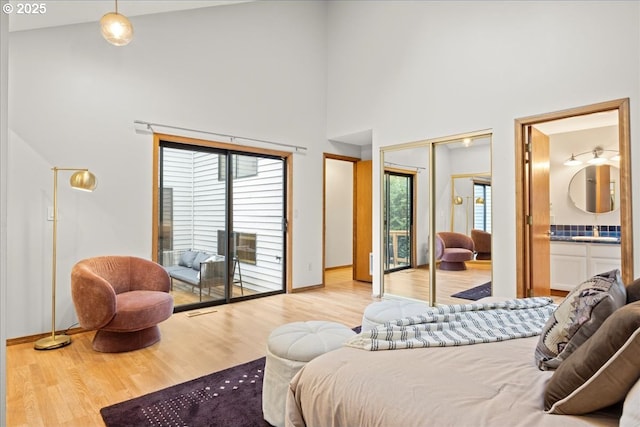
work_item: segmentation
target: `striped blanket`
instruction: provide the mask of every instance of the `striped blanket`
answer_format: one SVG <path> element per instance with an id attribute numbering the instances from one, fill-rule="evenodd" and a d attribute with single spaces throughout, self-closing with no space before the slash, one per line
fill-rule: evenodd
<path id="1" fill-rule="evenodd" d="M 515 299 L 498 302 L 445 305 L 428 308 L 424 314 L 391 321 L 351 338 L 345 345 L 370 351 L 414 348 L 455 346 L 493 342 L 539 335 L 547 320 L 557 307 L 550 298 L 542 297 Z"/>

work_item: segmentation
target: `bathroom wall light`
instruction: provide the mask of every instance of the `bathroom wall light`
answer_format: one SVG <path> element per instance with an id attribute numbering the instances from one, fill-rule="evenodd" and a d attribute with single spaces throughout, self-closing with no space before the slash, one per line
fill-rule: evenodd
<path id="1" fill-rule="evenodd" d="M 587 163 L 596 165 L 605 163 L 609 160 L 614 161 L 619 161 L 620 157 L 619 153 L 615 150 L 605 150 L 601 146 L 597 146 L 592 150 L 581 153 L 576 154 L 572 153 L 570 158 L 566 160 L 563 164 L 567 166 L 576 166 L 584 163 L 577 157 L 589 154 L 593 156 L 592 158 L 587 161 Z M 611 152 L 616 154 L 608 159 L 602 155 L 606 152 Z"/>
<path id="2" fill-rule="evenodd" d="M 564 165 L 569 166 L 574 166 L 582 164 L 582 161 L 578 160 L 572 152 L 570 159 L 566 160 L 564 163 Z"/>
<path id="3" fill-rule="evenodd" d="M 597 148 L 593 150 L 593 158 L 589 160 L 588 161 L 587 163 L 596 165 L 605 163 L 607 160 L 607 158 L 601 156 L 603 150 L 602 149 L 598 150 Z"/>
<path id="4" fill-rule="evenodd" d="M 115 0 L 115 12 L 106 13 L 100 20 L 101 31 L 104 38 L 110 43 L 116 46 L 123 46 L 128 44 L 133 38 L 133 27 L 127 17 L 118 13 L 118 5 L 117 0 Z"/>

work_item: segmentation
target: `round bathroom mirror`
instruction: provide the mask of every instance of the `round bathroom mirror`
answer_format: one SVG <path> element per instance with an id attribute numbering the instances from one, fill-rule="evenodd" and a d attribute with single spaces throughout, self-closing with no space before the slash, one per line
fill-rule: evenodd
<path id="1" fill-rule="evenodd" d="M 613 211 L 619 208 L 620 203 L 619 196 L 619 192 L 620 173 L 618 168 L 607 164 L 603 165 L 590 165 L 583 168 L 576 172 L 572 178 L 569 185 L 569 197 L 577 208 L 588 213 L 605 213 Z"/>

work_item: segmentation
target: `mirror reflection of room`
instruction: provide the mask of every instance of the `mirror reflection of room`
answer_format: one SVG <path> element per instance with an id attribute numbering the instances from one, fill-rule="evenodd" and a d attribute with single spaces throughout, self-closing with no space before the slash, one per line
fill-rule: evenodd
<path id="1" fill-rule="evenodd" d="M 384 270 L 383 287 L 385 295 L 392 295 L 423 300 L 428 300 L 429 295 L 427 262 L 429 205 L 429 157 L 428 148 L 424 146 L 389 151 L 384 153 L 383 206 L 383 259 Z"/>
<path id="2" fill-rule="evenodd" d="M 437 302 L 456 303 L 467 302 L 491 295 L 491 235 L 492 231 L 491 214 L 491 135 L 482 135 L 475 138 L 465 138 L 449 141 L 436 147 L 436 185 L 438 197 L 436 203 L 436 242 L 435 246 L 437 297 Z"/>
<path id="3" fill-rule="evenodd" d="M 617 116 L 614 111 L 577 117 L 574 124 L 568 119 L 557 124 L 541 125 L 542 131 L 549 135 L 550 223 L 550 267 L 552 292 L 568 292 L 577 284 L 596 274 L 621 267 L 620 232 L 620 189 L 619 150 Z"/>
<path id="4" fill-rule="evenodd" d="M 429 153 L 430 143 L 399 149 L 383 150 L 384 176 L 382 193 L 383 199 L 383 261 L 384 265 L 383 294 L 388 297 L 401 297 L 446 304 L 471 302 L 465 296 L 478 297 L 478 293 L 454 296 L 480 286 L 485 297 L 491 293 L 492 262 L 491 257 L 491 136 L 485 132 L 471 138 L 439 140 L 434 145 L 435 169 L 430 171 Z M 432 236 L 434 240 L 435 267 L 433 276 L 429 268 L 430 258 L 429 247 Z M 430 178 L 434 181 L 433 206 L 429 202 Z M 431 215 L 435 223 L 435 234 L 430 232 Z"/>

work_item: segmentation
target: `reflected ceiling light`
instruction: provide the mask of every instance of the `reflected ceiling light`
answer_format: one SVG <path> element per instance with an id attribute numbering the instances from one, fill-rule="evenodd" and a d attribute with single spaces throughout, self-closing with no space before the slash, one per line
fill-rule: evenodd
<path id="1" fill-rule="evenodd" d="M 593 151 L 593 155 L 594 157 L 587 162 L 590 164 L 602 164 L 606 162 L 608 160 L 604 157 L 601 157 L 603 150 L 601 147 L 596 147 Z"/>
<path id="2" fill-rule="evenodd" d="M 463 146 L 465 147 L 469 147 L 472 143 L 472 139 L 470 138 L 464 138 L 462 142 Z"/>
<path id="3" fill-rule="evenodd" d="M 573 166 L 582 164 L 582 161 L 578 160 L 572 152 L 570 159 L 566 160 L 564 163 L 564 165 L 569 166 Z"/>
<path id="4" fill-rule="evenodd" d="M 101 31 L 104 38 L 110 43 L 116 46 L 123 46 L 128 44 L 133 38 L 133 27 L 127 17 L 118 13 L 118 7 L 117 0 L 115 0 L 115 12 L 106 13 L 100 20 Z"/>

